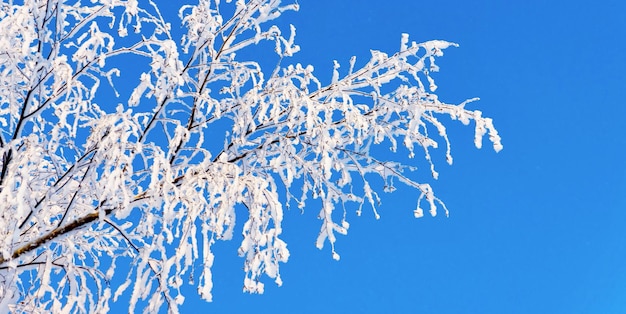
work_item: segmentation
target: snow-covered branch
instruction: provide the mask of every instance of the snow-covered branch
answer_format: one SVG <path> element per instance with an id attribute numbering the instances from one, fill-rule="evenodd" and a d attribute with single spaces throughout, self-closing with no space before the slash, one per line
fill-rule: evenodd
<path id="1" fill-rule="evenodd" d="M 27 0 L 22 3 L 3 3 L 0 10 L 0 245 L 0 308 L 13 312 L 107 312 L 112 301 L 125 294 L 130 296 L 129 312 L 140 306 L 147 312 L 157 312 L 164 305 L 173 314 L 184 301 L 181 286 L 194 283 L 202 297 L 210 302 L 214 242 L 233 238 L 237 208 L 244 210 L 243 240 L 237 253 L 244 259 L 244 291 L 262 293 L 264 274 L 281 285 L 279 265 L 289 258 L 288 246 L 281 238 L 284 207 L 315 208 L 322 223 L 316 244 L 320 249 L 327 241 L 336 260 L 336 234 L 348 233 L 347 211 L 354 210 L 360 214 L 364 205 L 376 212 L 380 200 L 372 180 L 382 179 L 385 192 L 392 192 L 397 181 L 419 190 L 415 217 L 423 216 L 422 200 L 427 201 L 430 214 L 435 216 L 439 207 L 449 212 L 428 183 L 415 180 L 411 166 L 374 155 L 372 147 L 383 144 L 414 157 L 423 153 L 434 179 L 438 177 L 430 151 L 445 142 L 447 163 L 452 163 L 451 145 L 442 116 L 475 126 L 475 146 L 480 148 L 485 134 L 498 152 L 503 146 L 491 119 L 465 107 L 475 98 L 457 105 L 439 101 L 432 73 L 439 70 L 435 62 L 452 43 L 443 41 L 411 42 L 405 33 L 400 39 L 400 50 L 392 56 L 372 49 L 370 59 L 360 68 L 352 57 L 345 72 L 335 60 L 331 82 L 326 84 L 316 78 L 313 67 L 299 64 L 276 67 L 265 73 L 258 61 L 242 59 L 236 53 L 269 40 L 281 62 L 301 49 L 295 43 L 295 26 L 282 30 L 275 22 L 283 13 L 298 10 L 298 4 L 282 4 L 280 0 L 219 1 L 207 0 L 180 8 L 178 21 L 168 21 L 153 1 L 123 0 L 95 0 L 87 4 L 77 0 Z M 121 261 L 133 265 L 129 271 L 115 272 Z M 180 23 L 184 31 L 173 30 L 171 23 Z M 201 274 L 193 272 L 200 264 Z"/>

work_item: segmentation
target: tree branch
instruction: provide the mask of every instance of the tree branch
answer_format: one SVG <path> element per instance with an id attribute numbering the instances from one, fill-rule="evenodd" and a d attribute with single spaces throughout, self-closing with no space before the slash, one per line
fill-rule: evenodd
<path id="1" fill-rule="evenodd" d="M 78 229 L 98 219 L 100 215 L 98 209 L 104 205 L 104 200 L 93 212 L 77 219 L 64 226 L 56 228 L 43 236 L 32 241 L 14 251 L 9 259 L 0 258 L 0 264 L 2 264 L 18 257 L 24 254 L 34 250 L 51 240 Z M 113 212 L 113 209 L 104 209 L 105 215 L 108 215 Z"/>

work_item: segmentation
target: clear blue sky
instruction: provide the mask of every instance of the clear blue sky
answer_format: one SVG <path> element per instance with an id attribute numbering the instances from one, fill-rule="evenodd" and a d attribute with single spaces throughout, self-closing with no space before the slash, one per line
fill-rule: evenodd
<path id="1" fill-rule="evenodd" d="M 401 33 L 408 32 L 413 40 L 443 39 L 460 43 L 460 48 L 449 48 L 439 62 L 442 71 L 436 75 L 440 100 L 455 102 L 478 96 L 482 100 L 471 105 L 493 119 L 503 139 L 504 150 L 497 154 L 487 145 L 481 150 L 473 148 L 473 128 L 455 124 L 449 129 L 455 164 L 446 166 L 443 150 L 435 153 L 441 178 L 432 184 L 451 211 L 450 216 L 412 218 L 417 192 L 401 187 L 393 194 L 385 194 L 380 209 L 381 219 L 377 221 L 367 209 L 361 218 L 350 212 L 350 234 L 338 238 L 337 249 L 343 259 L 334 262 L 327 247 L 320 252 L 314 245 L 320 222 L 316 218 L 318 208 L 311 208 L 302 215 L 297 209 L 286 213 L 283 233 L 291 252 L 290 262 L 280 268 L 284 285 L 278 289 L 268 277 L 264 296 L 242 294 L 242 260 L 236 256 L 237 241 L 217 244 L 214 271 L 214 302 L 207 305 L 190 293 L 182 310 L 222 313 L 626 313 L 626 53 L 626 1 L 568 1 L 416 1 L 300 0 L 301 12 L 285 14 L 280 23 L 295 25 L 301 52 L 282 64 L 299 62 L 314 65 L 319 76 L 328 81 L 333 58 L 346 64 L 353 54 L 365 61 L 371 48 L 393 53 L 399 48 Z"/>

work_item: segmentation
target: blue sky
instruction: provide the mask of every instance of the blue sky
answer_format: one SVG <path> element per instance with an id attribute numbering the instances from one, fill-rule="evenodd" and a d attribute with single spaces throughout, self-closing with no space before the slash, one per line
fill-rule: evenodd
<path id="1" fill-rule="evenodd" d="M 504 150 L 497 154 L 487 145 L 479 151 L 473 145 L 473 128 L 456 123 L 448 124 L 455 165 L 446 165 L 443 150 L 433 153 L 441 177 L 432 186 L 451 211 L 450 216 L 412 218 L 417 192 L 401 186 L 394 194 L 384 194 L 379 221 L 366 209 L 361 218 L 349 212 L 350 229 L 348 236 L 340 236 L 336 245 L 342 261 L 334 262 L 327 247 L 320 252 L 314 245 L 320 222 L 316 218 L 317 208 L 287 211 L 284 222 L 284 237 L 291 252 L 290 261 L 280 267 L 284 285 L 278 289 L 268 277 L 264 296 L 242 294 L 242 260 L 236 256 L 237 241 L 217 243 L 214 268 L 214 303 L 207 304 L 189 293 L 183 310 L 219 313 L 626 313 L 626 122 L 626 1 L 516 1 L 300 0 L 301 11 L 284 15 L 281 25 L 295 24 L 301 52 L 282 63 L 314 64 L 318 76 L 328 82 L 334 59 L 347 65 L 352 54 L 365 61 L 371 48 L 393 53 L 399 48 L 401 33 L 409 33 L 414 41 L 442 39 L 459 43 L 460 48 L 448 48 L 439 62 L 442 71 L 435 75 L 440 99 L 454 104 L 478 96 L 482 100 L 471 105 L 493 119 L 503 139 Z M 428 180 L 428 172 L 417 174 Z"/>

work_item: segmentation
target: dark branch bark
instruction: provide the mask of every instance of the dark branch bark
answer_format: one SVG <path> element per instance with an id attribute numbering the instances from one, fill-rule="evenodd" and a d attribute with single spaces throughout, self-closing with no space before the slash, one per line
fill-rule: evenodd
<path id="1" fill-rule="evenodd" d="M 38 238 L 15 250 L 9 259 L 0 258 L 0 265 L 12 259 L 16 259 L 22 255 L 34 250 L 40 247 L 47 242 L 51 240 L 78 229 L 98 220 L 100 214 L 97 207 L 96 210 L 93 212 L 77 219 L 61 227 L 56 228 L 43 236 Z M 104 209 L 105 215 L 108 215 L 113 212 L 113 209 Z M 103 206 L 105 202 L 102 202 L 99 207 Z"/>

